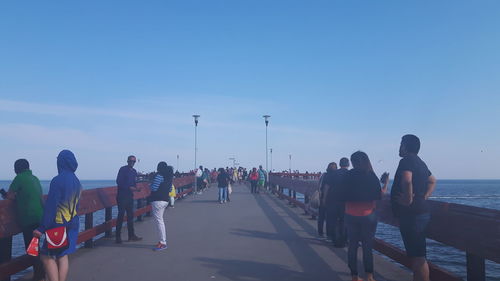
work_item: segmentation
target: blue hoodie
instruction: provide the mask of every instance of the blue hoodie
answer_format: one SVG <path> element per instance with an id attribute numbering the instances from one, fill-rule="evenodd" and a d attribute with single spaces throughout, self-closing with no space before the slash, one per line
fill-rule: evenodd
<path id="1" fill-rule="evenodd" d="M 78 206 L 81 190 L 81 185 L 79 180 L 75 174 L 78 164 L 74 155 L 70 150 L 63 150 L 58 154 L 57 161 L 58 175 L 52 179 L 47 199 L 45 203 L 43 216 L 41 224 L 38 230 L 43 233 L 45 230 L 61 226 L 65 226 L 69 228 L 74 228 L 78 229 L 79 225 L 79 219 L 77 215 Z"/>

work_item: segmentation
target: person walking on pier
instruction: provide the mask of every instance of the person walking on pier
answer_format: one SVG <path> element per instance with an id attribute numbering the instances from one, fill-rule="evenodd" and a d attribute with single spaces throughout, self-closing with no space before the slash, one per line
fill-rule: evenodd
<path id="1" fill-rule="evenodd" d="M 249 180 L 251 185 L 251 193 L 258 193 L 257 188 L 257 183 L 259 179 L 259 174 L 257 171 L 255 167 L 254 167 L 251 172 L 249 176 Z"/>
<path id="2" fill-rule="evenodd" d="M 134 228 L 134 216 L 133 209 L 134 205 L 133 196 L 133 192 L 140 191 L 136 187 L 137 172 L 133 167 L 136 162 L 136 157 L 132 155 L 127 158 L 127 165 L 121 167 L 118 173 L 116 181 L 118 190 L 117 196 L 116 198 L 118 207 L 118 211 L 115 242 L 118 244 L 122 244 L 121 233 L 124 215 L 127 214 L 128 241 L 138 241 L 143 239 L 135 235 Z"/>
<path id="3" fill-rule="evenodd" d="M 325 179 L 328 177 L 331 177 L 335 170 L 337 170 L 337 165 L 334 161 L 328 164 L 328 165 L 325 173 L 320 177 L 319 184 L 319 202 L 320 202 L 318 210 L 317 228 L 318 234 L 320 237 L 324 236 L 323 228 L 325 223 L 327 210 L 326 209 L 325 193 L 326 193 L 325 189 L 327 188 Z M 327 224 L 327 239 L 329 240 L 333 239 L 332 234 L 329 229 Z"/>
<path id="4" fill-rule="evenodd" d="M 9 188 L 7 198 L 15 201 L 18 223 L 21 226 L 25 247 L 27 249 L 33 237 L 33 231 L 39 227 L 43 212 L 42 189 L 39 179 L 31 173 L 29 162 L 25 159 L 17 159 L 14 164 L 14 170 L 16 175 Z M 43 280 L 45 277 L 45 273 L 40 259 L 37 256 L 33 261 L 33 265 L 34 273 L 33 280 Z"/>
<path id="5" fill-rule="evenodd" d="M 344 157 L 339 160 L 340 168 L 326 178 L 324 179 L 325 191 L 324 200 L 325 198 L 326 213 L 326 224 L 327 232 L 333 234 L 331 238 L 335 247 L 341 248 L 345 247 L 346 241 L 346 232 L 344 224 L 345 210 L 345 203 L 340 200 L 339 191 L 343 180 L 348 171 L 349 163 L 348 158 Z"/>
<path id="6" fill-rule="evenodd" d="M 228 173 L 223 168 L 219 168 L 219 173 L 217 177 L 218 186 L 219 190 L 219 194 L 218 199 L 220 204 L 222 204 L 226 202 L 226 198 L 228 190 L 228 186 L 230 181 L 230 177 Z"/>
<path id="7" fill-rule="evenodd" d="M 203 184 L 203 166 L 200 165 L 198 169 L 197 168 L 195 172 L 196 180 L 196 185 L 198 190 L 197 191 L 198 194 L 202 194 Z"/>
<path id="8" fill-rule="evenodd" d="M 259 165 L 259 171 L 258 169 L 259 177 L 257 191 L 258 194 L 260 190 L 261 190 L 266 186 L 267 178 L 267 174 L 265 170 L 263 170 L 262 165 Z"/>
<path id="9" fill-rule="evenodd" d="M 69 270 L 68 255 L 76 251 L 80 220 L 77 214 L 82 187 L 79 180 L 75 174 L 78 164 L 74 155 L 70 150 L 63 150 L 58 154 L 57 161 L 58 175 L 52 179 L 48 195 L 46 200 L 42 219 L 40 225 L 32 234 L 36 237 L 41 237 L 45 232 L 46 238 L 40 250 L 40 254 L 46 273 L 47 281 L 65 281 Z M 58 236 L 56 228 L 65 227 L 67 243 L 67 247 L 56 249 L 49 249 L 48 245 L 50 236 Z"/>
<path id="10" fill-rule="evenodd" d="M 167 249 L 166 231 L 164 219 L 164 213 L 169 203 L 170 199 L 170 193 L 172 189 L 173 175 L 173 168 L 167 165 L 167 163 L 162 161 L 158 163 L 157 168 L 157 173 L 151 185 L 151 197 L 150 195 L 153 217 L 154 217 L 159 237 L 159 242 L 153 250 L 158 251 L 162 250 Z"/>
<path id="11" fill-rule="evenodd" d="M 422 161 L 418 155 L 420 148 L 420 140 L 416 135 L 403 135 L 399 150 L 399 156 L 402 157 L 397 168 L 391 192 L 391 201 L 394 216 L 399 219 L 400 231 L 405 247 L 407 255 L 411 259 L 413 275 L 415 281 L 429 281 L 429 268 L 426 259 L 426 231 L 430 218 L 430 210 L 427 201 L 435 189 L 436 179 L 429 170 L 426 164 Z"/>
<path id="12" fill-rule="evenodd" d="M 342 196 L 345 202 L 345 222 L 347 229 L 349 242 L 348 251 L 348 265 L 351 272 L 352 281 L 358 281 L 357 258 L 358 247 L 360 242 L 362 244 L 364 269 L 366 274 L 367 281 L 374 281 L 373 272 L 374 272 L 372 248 L 377 225 L 377 218 L 375 213 L 376 201 L 381 199 L 381 194 L 387 191 L 388 174 L 384 174 L 384 184 L 383 188 L 374 172 L 367 154 L 358 150 L 350 156 L 353 169 L 347 172 L 342 184 Z"/>

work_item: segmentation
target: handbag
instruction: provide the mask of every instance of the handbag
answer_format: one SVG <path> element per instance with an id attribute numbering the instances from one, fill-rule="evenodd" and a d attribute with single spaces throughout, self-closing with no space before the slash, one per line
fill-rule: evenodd
<path id="1" fill-rule="evenodd" d="M 232 194 L 232 187 L 230 183 L 228 185 L 228 194 Z"/>
<path id="2" fill-rule="evenodd" d="M 52 250 L 56 250 L 57 252 L 62 251 L 68 248 L 69 245 L 67 237 L 67 233 L 65 225 L 60 227 L 52 228 L 53 229 L 46 230 L 45 234 L 47 243 L 47 247 L 49 251 Z"/>

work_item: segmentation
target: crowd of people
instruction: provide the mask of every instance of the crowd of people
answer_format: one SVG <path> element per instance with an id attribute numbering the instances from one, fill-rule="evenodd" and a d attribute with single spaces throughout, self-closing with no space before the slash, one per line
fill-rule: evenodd
<path id="1" fill-rule="evenodd" d="M 14 164 L 14 170 L 16 175 L 7 192 L 2 189 L 2 198 L 15 202 L 17 219 L 22 231 L 26 250 L 34 242 L 33 238 L 44 238 L 39 249 L 39 255 L 34 260 L 34 271 L 33 280 L 65 281 L 69 270 L 68 255 L 76 251 L 80 222 L 77 212 L 80 201 L 82 186 L 75 173 L 78 163 L 74 154 L 68 150 L 62 150 L 57 157 L 58 175 L 51 180 L 47 199 L 43 203 L 43 192 L 39 179 L 32 173 L 28 160 L 19 158 Z M 151 204 L 156 227 L 158 231 L 159 241 L 152 249 L 156 251 L 167 249 L 165 226 L 163 216 L 165 210 L 169 205 L 173 208 L 176 191 L 173 181 L 174 175 L 173 168 L 162 161 L 158 163 L 157 170 L 152 176 L 151 189 L 151 194 L 148 200 Z M 121 233 L 124 216 L 127 215 L 128 241 L 139 241 L 143 239 L 136 235 L 134 228 L 133 212 L 134 206 L 133 193 L 139 191 L 137 184 L 137 171 L 133 168 L 136 162 L 136 157 L 132 155 L 127 158 L 127 165 L 120 168 L 116 179 L 117 187 L 117 193 L 116 198 L 118 210 L 115 240 L 117 244 L 122 244 Z"/>
<path id="2" fill-rule="evenodd" d="M 375 174 L 371 163 L 367 154 L 361 151 L 357 151 L 350 156 L 350 164 L 348 158 L 344 157 L 339 160 L 340 169 L 335 162 L 329 163 L 325 173 L 320 177 L 318 220 L 318 236 L 324 237 L 324 225 L 326 220 L 326 240 L 336 247 L 342 248 L 347 245 L 348 266 L 351 272 L 352 281 L 362 280 L 358 276 L 357 260 L 358 246 L 362 247 L 364 270 L 368 281 L 374 281 L 374 269 L 372 251 L 377 226 L 376 203 L 388 189 L 389 173 L 383 173 L 380 179 Z M 420 148 L 420 139 L 414 135 L 404 135 L 399 150 L 400 161 L 395 174 L 390 196 L 394 216 L 399 219 L 400 231 L 407 255 L 411 259 L 414 281 L 429 281 L 429 269 L 426 259 L 426 247 L 425 232 L 430 219 L 430 211 L 427 200 L 434 190 L 436 181 L 426 165 L 418 155 Z M 348 170 L 351 163 L 353 168 Z"/>
<path id="3" fill-rule="evenodd" d="M 34 261 L 34 280 L 65 281 L 69 270 L 68 255 L 76 250 L 79 227 L 79 218 L 77 214 L 82 186 L 75 174 L 78 164 L 75 156 L 70 150 L 62 150 L 57 157 L 58 175 L 52 179 L 46 201 L 43 203 L 42 187 L 37 177 L 32 174 L 27 159 L 19 159 L 13 164 L 16 176 L 9 187 L 9 191 L 2 194 L 6 199 L 14 200 L 26 247 L 27 249 L 33 237 L 46 236 L 40 248 L 40 257 Z M 374 281 L 373 273 L 374 269 L 372 251 L 374 238 L 377 226 L 376 203 L 388 189 L 389 173 L 384 173 L 379 179 L 374 172 L 368 155 L 360 150 L 348 157 L 341 158 L 338 165 L 334 162 L 329 163 L 325 173 L 320 176 L 319 199 L 318 235 L 324 237 L 324 225 L 326 221 L 326 239 L 336 247 L 348 247 L 348 266 L 351 272 L 352 280 L 358 281 L 357 255 L 359 245 L 362 249 L 364 270 L 368 281 Z M 430 219 L 430 212 L 427 200 L 434 190 L 436 181 L 426 165 L 419 157 L 420 141 L 415 135 L 406 135 L 402 138 L 399 153 L 401 159 L 397 168 L 390 195 L 394 215 L 399 219 L 400 230 L 407 254 L 411 258 L 414 280 L 429 281 L 429 270 L 426 260 L 426 249 L 425 232 Z M 211 183 L 218 183 L 218 203 L 223 204 L 230 201 L 231 184 L 249 181 L 251 192 L 257 194 L 267 187 L 268 175 L 262 167 L 249 169 L 241 168 L 222 168 L 209 170 L 201 166 L 195 171 L 197 191 L 202 192 L 208 188 Z M 174 207 L 176 191 L 173 181 L 175 174 L 173 168 L 163 161 L 158 163 L 156 172 L 150 175 L 150 184 L 151 194 L 149 198 L 159 240 L 152 250 L 159 251 L 167 249 L 166 227 L 163 217 L 167 207 Z M 116 196 L 118 211 L 115 239 L 116 244 L 122 244 L 121 232 L 124 216 L 127 215 L 128 241 L 138 241 L 143 239 L 136 235 L 134 228 L 133 193 L 139 191 L 137 187 L 137 171 L 133 168 L 137 158 L 132 155 L 127 158 L 127 165 L 120 168 L 116 179 L 117 189 Z M 63 247 L 57 244 L 59 230 L 66 232 L 66 241 L 62 241 Z"/>

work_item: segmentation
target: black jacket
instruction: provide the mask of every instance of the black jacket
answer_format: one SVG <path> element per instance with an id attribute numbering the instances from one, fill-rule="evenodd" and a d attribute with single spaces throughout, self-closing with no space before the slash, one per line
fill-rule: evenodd
<path id="1" fill-rule="evenodd" d="M 374 172 L 365 172 L 358 169 L 353 169 L 348 171 L 342 182 L 341 189 L 341 195 L 342 201 L 351 202 L 364 202 L 377 200 L 381 200 L 381 185 L 378 178 Z"/>

